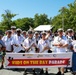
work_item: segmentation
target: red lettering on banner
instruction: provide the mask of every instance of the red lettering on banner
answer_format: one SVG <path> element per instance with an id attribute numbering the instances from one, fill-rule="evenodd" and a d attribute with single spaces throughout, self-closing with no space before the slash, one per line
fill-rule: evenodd
<path id="1" fill-rule="evenodd" d="M 62 59 L 58 58 L 60 59 L 57 58 L 55 59 L 18 59 L 8 60 L 9 62 L 8 66 L 52 66 L 56 65 L 54 66 L 58 65 L 56 66 L 61 65 L 69 65 L 69 62 L 70 58 L 64 58 Z"/>

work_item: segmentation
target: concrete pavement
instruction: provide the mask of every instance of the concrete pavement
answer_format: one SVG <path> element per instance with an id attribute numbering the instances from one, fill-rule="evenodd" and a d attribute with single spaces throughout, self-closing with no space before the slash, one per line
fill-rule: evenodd
<path id="1" fill-rule="evenodd" d="M 15 71 L 11 69 L 2 69 L 2 70 L 0 70 L 0 75 L 23 75 L 24 72 L 24 69 L 22 70 L 20 69 L 16 71 Z M 55 75 L 57 73 L 57 68 L 49 68 L 49 75 Z M 69 71 L 68 73 L 65 73 L 65 75 L 73 75 Z M 27 72 L 28 73 L 27 75 L 32 75 L 32 72 L 29 70 L 30 72 Z M 36 70 L 37 75 L 39 75 L 39 70 Z M 44 73 L 43 75 L 45 75 Z M 31 73 L 30 73 L 31 72 Z"/>

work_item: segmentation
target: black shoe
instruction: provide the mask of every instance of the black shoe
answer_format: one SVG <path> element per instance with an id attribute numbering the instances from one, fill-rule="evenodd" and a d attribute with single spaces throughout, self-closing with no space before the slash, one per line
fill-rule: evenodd
<path id="1" fill-rule="evenodd" d="M 27 72 L 26 74 L 27 70 L 25 70 L 23 74 L 23 75 L 27 75 Z"/>
<path id="2" fill-rule="evenodd" d="M 67 73 L 68 71 L 69 70 L 65 70 L 64 73 Z"/>
<path id="3" fill-rule="evenodd" d="M 23 75 L 27 75 L 25 71 L 23 74 Z"/>
<path id="4" fill-rule="evenodd" d="M 4 67 L 5 66 L 1 65 L 0 69 L 3 69 Z"/>
<path id="5" fill-rule="evenodd" d="M 33 73 L 33 75 L 38 75 L 35 73 Z"/>
<path id="6" fill-rule="evenodd" d="M 59 72 L 55 75 L 61 75 L 61 72 Z"/>
<path id="7" fill-rule="evenodd" d="M 74 75 L 76 75 L 76 71 L 71 73 Z"/>
<path id="8" fill-rule="evenodd" d="M 70 68 L 70 72 L 72 72 L 72 68 Z"/>
<path id="9" fill-rule="evenodd" d="M 49 75 L 47 70 L 45 73 L 45 75 Z"/>
<path id="10" fill-rule="evenodd" d="M 40 75 L 44 73 L 43 68 L 40 72 Z"/>
<path id="11" fill-rule="evenodd" d="M 17 68 L 13 69 L 16 71 L 19 71 L 19 69 Z"/>
<path id="12" fill-rule="evenodd" d="M 33 75 L 37 75 L 35 72 L 35 70 L 33 70 Z"/>

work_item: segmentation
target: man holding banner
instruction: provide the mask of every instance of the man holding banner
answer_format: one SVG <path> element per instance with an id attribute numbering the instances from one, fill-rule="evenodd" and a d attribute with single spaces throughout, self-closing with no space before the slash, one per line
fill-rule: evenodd
<path id="1" fill-rule="evenodd" d="M 25 48 L 25 53 L 29 53 L 28 54 L 32 53 L 36 53 L 37 50 L 35 49 L 38 49 L 36 45 L 36 42 L 33 37 L 33 32 L 32 31 L 28 31 L 28 38 L 24 40 L 23 44 L 24 50 Z M 33 74 L 36 75 L 34 68 L 33 69 Z M 25 75 L 25 74 L 24 73 L 24 75 Z"/>
<path id="2" fill-rule="evenodd" d="M 66 51 L 68 44 L 67 39 L 63 34 L 63 29 L 59 28 L 61 29 L 58 29 L 58 35 L 54 40 L 53 45 L 55 46 L 55 50 L 57 53 L 61 53 L 66 52 Z M 55 75 L 64 75 L 64 68 L 58 68 L 59 72 Z M 62 72 L 62 73 L 61 74 L 61 72 Z"/>
<path id="3" fill-rule="evenodd" d="M 46 39 L 46 33 L 44 32 L 42 32 L 42 37 L 39 41 L 38 43 L 39 53 L 48 53 L 48 50 L 50 50 L 50 44 L 49 40 Z M 48 68 L 46 68 L 46 73 L 44 74 L 48 75 Z M 44 73 L 43 69 L 42 70 L 41 68 L 40 75 Z"/>

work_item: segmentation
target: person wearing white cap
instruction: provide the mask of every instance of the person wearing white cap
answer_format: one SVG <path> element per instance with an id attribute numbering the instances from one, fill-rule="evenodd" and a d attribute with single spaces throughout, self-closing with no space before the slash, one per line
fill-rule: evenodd
<path id="1" fill-rule="evenodd" d="M 35 41 L 36 39 L 36 43 L 38 46 L 38 42 L 40 39 L 40 37 L 38 32 L 35 32 L 34 37 Z"/>
<path id="2" fill-rule="evenodd" d="M 68 43 L 68 47 L 67 50 L 68 52 L 72 52 L 72 50 L 70 50 L 70 48 L 71 44 L 74 39 L 74 34 L 73 29 L 67 29 L 66 33 L 68 33 L 66 35 Z"/>
<path id="3" fill-rule="evenodd" d="M 41 33 L 42 37 L 39 41 L 38 43 L 39 53 L 48 53 L 48 50 L 52 51 L 50 49 L 50 44 L 49 40 L 46 39 L 46 32 L 43 32 Z M 43 69 L 41 69 L 40 74 L 40 75 L 44 73 Z M 44 74 L 48 75 L 48 68 L 46 68 L 46 73 Z"/>
<path id="4" fill-rule="evenodd" d="M 74 37 L 74 33 L 73 29 L 67 29 L 67 38 L 71 38 L 73 41 Z"/>
<path id="5" fill-rule="evenodd" d="M 11 36 L 12 34 L 11 30 L 7 30 L 7 35 L 2 38 L 2 39 L 5 44 L 6 48 L 6 52 L 13 52 L 13 46 L 11 44 L 13 37 Z"/>
<path id="6" fill-rule="evenodd" d="M 22 31 L 22 33 L 24 40 L 27 38 L 27 34 L 26 31 Z"/>
<path id="7" fill-rule="evenodd" d="M 73 50 L 71 50 L 72 43 L 74 39 L 74 34 L 73 29 L 67 29 L 67 33 L 66 38 L 67 36 L 68 44 L 67 51 L 69 52 L 73 52 Z M 66 67 L 65 73 L 68 72 L 68 68 L 71 72 L 72 71 L 72 67 L 68 67 L 70 68 Z"/>
<path id="8" fill-rule="evenodd" d="M 38 49 L 36 43 L 36 42 L 33 37 L 33 31 L 29 30 L 28 32 L 28 36 L 27 39 L 24 40 L 23 44 L 24 50 L 25 48 L 25 53 L 30 53 L 28 54 L 32 53 L 36 53 L 36 49 Z M 36 75 L 35 70 L 34 68 L 33 71 L 33 75 Z M 24 75 L 26 74 L 26 70 L 25 69 Z"/>
<path id="9" fill-rule="evenodd" d="M 46 39 L 46 32 L 42 32 L 41 35 L 42 33 L 42 38 L 39 40 L 38 45 L 39 50 L 40 48 L 40 53 L 48 53 L 48 51 L 50 48 L 50 44 L 49 40 Z M 44 47 L 45 47 L 45 48 L 44 49 Z"/>
<path id="10" fill-rule="evenodd" d="M 24 40 L 23 45 L 25 49 L 25 52 L 28 53 L 35 53 L 35 49 L 37 46 L 36 47 L 36 42 L 33 37 L 33 32 L 32 31 L 28 31 L 28 38 Z"/>
<path id="11" fill-rule="evenodd" d="M 51 44 L 51 41 L 53 41 L 53 38 L 52 31 L 48 30 L 50 31 L 47 31 L 46 39 L 48 39 Z"/>
<path id="12" fill-rule="evenodd" d="M 12 36 L 16 34 L 16 26 L 11 26 L 11 28 Z"/>
<path id="13" fill-rule="evenodd" d="M 54 38 L 53 44 L 55 47 L 56 54 L 57 53 L 61 53 L 66 52 L 66 51 L 68 44 L 67 39 L 63 34 L 63 29 L 59 28 L 61 29 L 58 29 L 58 36 Z M 58 68 L 59 71 L 58 72 L 56 75 L 60 75 L 64 75 L 64 68 Z M 61 73 L 62 71 L 62 74 Z"/>
<path id="14" fill-rule="evenodd" d="M 24 53 L 25 52 L 23 47 L 22 44 L 24 40 L 23 36 L 21 34 L 22 30 L 18 28 L 17 30 L 16 28 L 16 34 L 13 38 L 12 43 L 14 49 L 13 52 L 16 53 Z"/>

